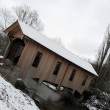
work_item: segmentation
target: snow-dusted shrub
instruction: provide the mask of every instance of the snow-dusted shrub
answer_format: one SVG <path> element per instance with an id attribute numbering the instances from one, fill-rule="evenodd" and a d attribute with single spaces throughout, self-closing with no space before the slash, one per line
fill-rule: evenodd
<path id="1" fill-rule="evenodd" d="M 85 107 L 86 106 L 91 110 L 110 110 L 110 94 L 108 94 L 99 90 L 100 89 L 92 89 L 92 96 L 89 98 L 91 99 L 89 99 L 85 102 L 84 103 Z"/>

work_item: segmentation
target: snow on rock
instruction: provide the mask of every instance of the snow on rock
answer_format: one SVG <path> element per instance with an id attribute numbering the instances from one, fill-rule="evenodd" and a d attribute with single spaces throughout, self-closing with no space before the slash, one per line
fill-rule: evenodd
<path id="1" fill-rule="evenodd" d="M 6 81 L 0 76 L 0 110 L 39 110 L 39 109 L 35 104 L 33 100 L 27 95 L 23 93 L 23 92 L 19 90 L 14 88 L 11 84 Z"/>
<path id="2" fill-rule="evenodd" d="M 1 56 L 0 56 L 1 59 L 5 57 Z"/>

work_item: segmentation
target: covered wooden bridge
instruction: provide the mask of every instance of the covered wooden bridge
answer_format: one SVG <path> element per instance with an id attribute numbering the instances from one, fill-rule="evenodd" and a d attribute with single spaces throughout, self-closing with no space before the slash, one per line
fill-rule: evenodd
<path id="1" fill-rule="evenodd" d="M 97 74 L 90 63 L 87 62 L 77 56 L 65 49 L 66 48 L 61 47 L 45 36 L 39 32 L 38 32 L 27 25 L 20 21 L 17 21 L 14 23 L 4 31 L 9 36 L 10 40 L 10 42 L 5 53 L 5 58 L 10 60 L 13 64 L 13 65 L 17 65 L 20 66 L 21 70 L 21 72 L 18 76 L 24 79 L 25 78 L 32 78 L 38 82 L 38 84 L 40 84 L 44 81 L 46 81 L 53 84 L 57 86 L 57 88 L 61 87 L 62 86 L 66 88 L 71 89 L 73 93 L 76 91 L 78 91 L 81 95 L 85 89 L 86 90 L 87 90 L 93 77 L 93 76 L 97 76 Z"/>

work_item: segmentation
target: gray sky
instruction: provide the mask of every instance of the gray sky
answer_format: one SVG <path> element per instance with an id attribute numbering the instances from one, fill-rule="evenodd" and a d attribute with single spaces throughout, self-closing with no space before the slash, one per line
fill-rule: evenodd
<path id="1" fill-rule="evenodd" d="M 10 10 L 12 6 L 20 5 L 21 4 L 25 4 L 29 5 L 32 9 L 34 9 L 38 10 L 40 18 L 44 24 L 44 31 L 43 33 L 49 37 L 53 38 L 54 37 L 60 37 L 62 40 L 66 48 L 81 57 L 90 58 L 88 59 L 94 60 L 97 53 L 97 51 L 104 37 L 106 30 L 107 27 L 110 22 L 110 0 L 0 0 L 0 7 L 10 8 Z"/>

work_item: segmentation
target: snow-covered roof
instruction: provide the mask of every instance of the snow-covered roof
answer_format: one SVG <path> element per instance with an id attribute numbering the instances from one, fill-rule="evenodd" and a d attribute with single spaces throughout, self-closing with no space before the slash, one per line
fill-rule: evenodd
<path id="1" fill-rule="evenodd" d="M 66 49 L 60 46 L 50 39 L 44 35 L 32 28 L 26 24 L 18 20 L 18 22 L 23 33 L 25 35 L 37 42 L 47 48 L 54 52 L 62 57 L 75 64 L 91 73 L 97 76 L 98 76 L 96 72 L 90 63 L 84 60 L 72 53 Z"/>
<path id="2" fill-rule="evenodd" d="M 24 35 L 25 35 L 37 42 L 42 45 L 54 52 L 64 58 L 75 64 L 91 73 L 97 76 L 98 76 L 96 72 L 90 63 L 84 60 L 72 53 L 66 49 L 60 46 L 44 35 L 32 28 L 26 24 L 20 21 L 18 21 L 19 24 Z"/>

